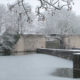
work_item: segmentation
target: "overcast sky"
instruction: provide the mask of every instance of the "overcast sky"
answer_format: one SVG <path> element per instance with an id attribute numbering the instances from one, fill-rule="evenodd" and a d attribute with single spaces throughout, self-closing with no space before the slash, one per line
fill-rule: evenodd
<path id="1" fill-rule="evenodd" d="M 77 14 L 75 15 L 80 15 L 80 0 L 76 0 L 75 1 L 74 0 L 75 4 L 73 7 L 73 11 Z M 37 0 L 25 0 L 25 1 L 30 3 L 31 4 L 34 9 L 35 7 L 35 6 L 39 5 L 39 1 Z M 6 4 L 5 5 L 8 3 L 12 3 L 16 0 L 0 0 L 1 5 L 2 4 Z"/>

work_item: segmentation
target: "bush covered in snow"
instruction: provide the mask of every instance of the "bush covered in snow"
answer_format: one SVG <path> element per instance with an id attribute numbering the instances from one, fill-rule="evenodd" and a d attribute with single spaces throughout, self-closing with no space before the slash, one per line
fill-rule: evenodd
<path id="1" fill-rule="evenodd" d="M 10 55 L 11 51 L 12 51 L 13 47 L 16 43 L 18 40 L 20 36 L 21 35 L 17 34 L 17 32 L 13 30 L 8 30 L 3 34 L 2 38 L 1 49 L 3 50 L 4 54 L 2 55 Z"/>

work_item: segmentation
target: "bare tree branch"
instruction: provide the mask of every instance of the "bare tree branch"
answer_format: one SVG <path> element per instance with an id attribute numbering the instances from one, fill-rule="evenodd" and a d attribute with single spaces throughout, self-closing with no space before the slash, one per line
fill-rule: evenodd
<path id="1" fill-rule="evenodd" d="M 22 0 L 22 5 L 24 10 L 27 17 L 27 23 L 29 21 L 30 23 L 30 18 L 28 14 L 28 11 L 26 11 L 23 1 L 25 0 Z"/>
<path id="2" fill-rule="evenodd" d="M 60 10 L 65 6 L 69 9 L 71 9 L 71 5 L 70 7 L 71 4 L 72 3 L 67 0 L 61 0 L 61 1 L 66 3 L 61 6 L 60 5 L 60 0 L 57 0 L 55 3 L 54 0 L 53 1 L 51 0 L 50 1 L 46 0 L 39 0 L 41 5 L 40 6 L 39 8 L 38 6 L 38 13 L 40 13 L 40 9 L 43 8 L 46 8 L 44 7 L 45 5 L 45 4 L 50 6 L 54 8 L 55 9 Z"/>
<path id="3" fill-rule="evenodd" d="M 17 0 L 17 2 L 15 4 L 11 5 L 10 4 L 9 10 L 11 10 L 11 12 L 13 8 L 18 5 L 19 7 L 22 6 L 24 10 L 25 15 L 26 13 L 27 18 L 27 22 L 31 23 L 29 22 L 33 21 L 31 20 L 27 10 L 26 9 L 24 5 L 24 0 Z"/>
<path id="4" fill-rule="evenodd" d="M 37 14 L 38 16 L 43 15 L 41 14 L 41 9 L 44 9 L 44 10 L 51 10 L 52 12 L 53 10 L 61 10 L 63 7 L 67 7 L 68 10 L 71 10 L 72 9 L 72 4 L 71 4 L 72 0 L 39 0 L 40 3 L 40 6 L 39 7 L 37 7 Z M 20 4 L 21 4 L 24 10 L 27 17 L 27 21 L 29 21 L 30 22 L 30 17 L 27 10 L 26 9 L 24 5 L 24 0 L 17 0 L 17 3 L 16 3 L 9 8 L 11 9 L 14 7 L 18 4 L 20 6 Z M 61 5 L 61 2 L 63 2 L 63 4 Z M 42 17 L 42 16 L 41 17 Z M 44 16 L 43 17 L 44 17 Z"/>
<path id="5" fill-rule="evenodd" d="M 52 11 L 51 15 L 52 14 L 53 16 L 53 10 L 55 13 L 55 10 L 60 10 L 65 7 L 69 10 L 73 9 L 72 8 L 72 3 L 71 5 L 72 0 L 71 1 L 69 0 L 39 0 L 40 4 L 39 8 L 38 6 L 37 14 L 39 15 L 43 14 L 41 13 L 41 9 Z M 61 3 L 61 2 L 63 2 L 62 6 Z"/>

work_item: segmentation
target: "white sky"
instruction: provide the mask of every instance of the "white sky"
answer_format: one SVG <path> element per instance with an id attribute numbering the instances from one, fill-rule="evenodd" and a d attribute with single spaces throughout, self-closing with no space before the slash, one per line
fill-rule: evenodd
<path id="1" fill-rule="evenodd" d="M 77 14 L 75 15 L 80 15 L 80 0 L 74 0 L 75 4 L 74 4 L 72 12 L 73 11 Z M 25 1 L 30 3 L 31 4 L 34 9 L 36 5 L 37 7 L 39 5 L 39 1 L 37 0 L 25 0 Z M 0 4 L 1 3 L 6 5 L 8 3 L 12 3 L 16 0 L 0 0 Z"/>

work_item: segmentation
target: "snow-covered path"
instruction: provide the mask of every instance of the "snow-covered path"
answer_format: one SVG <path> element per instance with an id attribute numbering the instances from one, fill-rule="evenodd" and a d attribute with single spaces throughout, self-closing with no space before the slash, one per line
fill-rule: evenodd
<path id="1" fill-rule="evenodd" d="M 41 54 L 29 54 L 31 55 L 17 56 L 0 56 L 0 80 L 73 80 L 72 78 L 68 79 L 70 78 L 63 78 L 50 75 L 55 69 L 56 71 L 56 68 L 72 68 L 73 64 L 72 66 L 72 62 L 64 59 L 52 56 Z"/>

